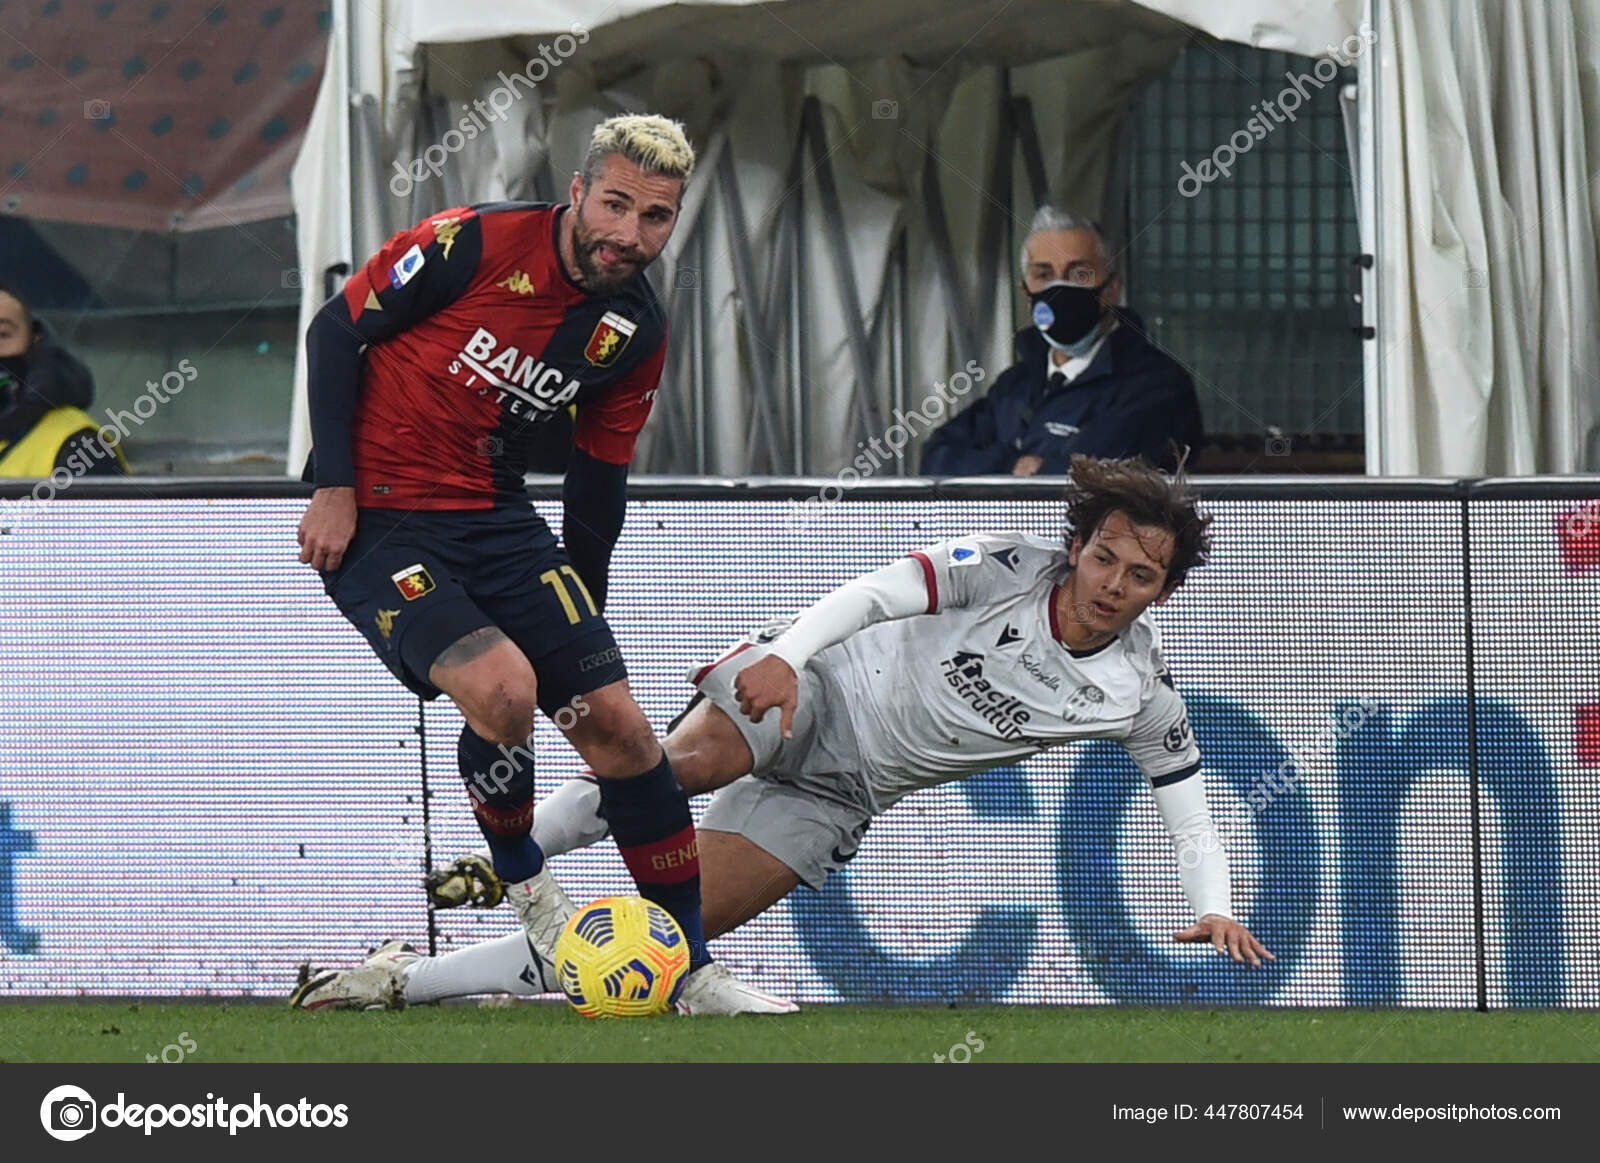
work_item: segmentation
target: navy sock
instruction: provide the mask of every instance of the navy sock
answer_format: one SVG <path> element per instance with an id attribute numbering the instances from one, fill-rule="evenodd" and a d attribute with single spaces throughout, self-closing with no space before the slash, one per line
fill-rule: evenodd
<path id="1" fill-rule="evenodd" d="M 711 961 L 706 944 L 701 908 L 698 842 L 686 796 L 673 775 L 665 753 L 655 767 L 639 775 L 623 779 L 599 779 L 602 810 L 618 848 L 644 899 L 657 903 L 674 917 L 688 940 L 692 969 Z"/>
<path id="2" fill-rule="evenodd" d="M 469 726 L 463 728 L 458 744 L 458 764 L 469 793 L 475 817 L 489 847 L 495 872 L 507 884 L 519 882 L 538 874 L 544 866 L 544 854 L 532 836 L 534 778 L 531 744 L 507 750 L 477 735 Z"/>

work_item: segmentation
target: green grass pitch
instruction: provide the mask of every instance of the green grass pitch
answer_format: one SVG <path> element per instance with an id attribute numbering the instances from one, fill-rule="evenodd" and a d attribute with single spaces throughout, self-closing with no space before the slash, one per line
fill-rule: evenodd
<path id="1" fill-rule="evenodd" d="M 958 1044 L 973 1050 L 971 1062 L 1066 1061 L 1099 1062 L 1277 1062 L 1600 1061 L 1600 1012 L 1474 1012 L 1433 1011 L 1209 1010 L 990 1007 L 924 1008 L 807 1007 L 800 1015 L 766 1018 L 588 1021 L 558 1003 L 516 1004 L 506 1008 L 420 1007 L 397 1013 L 301 1012 L 257 1003 L 199 1004 L 66 1002 L 0 1004 L 0 1062 L 145 1062 L 148 1055 L 189 1062 L 720 1061 L 857 1061 L 932 1062 Z"/>

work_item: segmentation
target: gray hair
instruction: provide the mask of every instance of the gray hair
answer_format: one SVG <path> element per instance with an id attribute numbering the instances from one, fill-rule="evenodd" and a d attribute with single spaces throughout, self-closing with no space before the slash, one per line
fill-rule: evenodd
<path id="1" fill-rule="evenodd" d="M 1046 203 L 1037 209 L 1031 221 L 1028 232 L 1019 253 L 1019 261 L 1022 271 L 1026 271 L 1028 260 L 1027 243 L 1035 236 L 1042 233 L 1075 230 L 1087 230 L 1095 240 L 1101 260 L 1104 277 L 1110 277 L 1117 272 L 1116 258 L 1103 233 L 1092 218 L 1073 210 L 1059 207 Z"/>

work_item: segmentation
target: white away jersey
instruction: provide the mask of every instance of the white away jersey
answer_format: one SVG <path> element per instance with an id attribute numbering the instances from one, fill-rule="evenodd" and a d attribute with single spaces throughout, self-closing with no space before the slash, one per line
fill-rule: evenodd
<path id="1" fill-rule="evenodd" d="M 928 614 L 873 624 L 814 656 L 811 662 L 844 688 L 846 708 L 868 767 L 863 774 L 879 811 L 913 791 L 1018 760 L 1068 741 L 1101 738 L 1120 741 L 1155 787 L 1174 782 L 1199 769 L 1200 757 L 1182 700 L 1169 683 L 1156 628 L 1146 613 L 1109 644 L 1077 656 L 1058 641 L 1053 631 L 1054 590 L 1071 572 L 1061 544 L 1023 533 L 977 535 L 944 542 L 912 555 L 923 567 L 929 598 Z"/>

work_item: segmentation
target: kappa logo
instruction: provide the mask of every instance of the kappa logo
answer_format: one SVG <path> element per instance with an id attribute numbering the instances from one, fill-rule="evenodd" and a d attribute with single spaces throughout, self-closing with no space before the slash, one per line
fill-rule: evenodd
<path id="1" fill-rule="evenodd" d="M 445 260 L 449 260 L 452 247 L 461 229 L 461 220 L 457 217 L 450 217 L 431 221 L 436 240 L 442 247 L 442 255 Z"/>
<path id="2" fill-rule="evenodd" d="M 1021 640 L 1023 636 L 1020 632 L 1016 631 L 1009 622 L 1004 627 L 999 637 L 996 642 L 996 647 L 1002 647 Z"/>
<path id="3" fill-rule="evenodd" d="M 393 574 L 391 579 L 407 601 L 414 601 L 436 590 L 436 584 L 426 568 L 420 563 Z"/>
<path id="4" fill-rule="evenodd" d="M 390 641 L 394 625 L 394 622 L 400 611 L 396 609 L 379 609 L 375 618 L 375 622 L 380 634 L 385 642 Z"/>
<path id="5" fill-rule="evenodd" d="M 536 293 L 534 284 L 529 276 L 521 270 L 514 270 L 511 274 L 504 279 L 496 283 L 496 287 L 506 289 L 514 294 L 531 296 Z"/>
<path id="6" fill-rule="evenodd" d="M 599 367 L 608 366 L 616 361 L 637 329 L 638 324 L 614 312 L 607 311 L 602 317 L 591 336 L 585 349 L 585 358 L 593 365 Z"/>
<path id="7" fill-rule="evenodd" d="M 579 662 L 579 670 L 585 673 L 607 664 L 620 661 L 620 647 L 613 646 L 605 650 L 583 657 Z"/>

